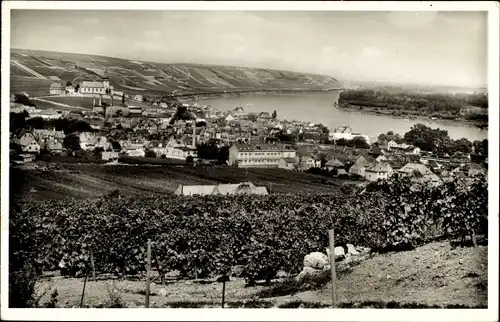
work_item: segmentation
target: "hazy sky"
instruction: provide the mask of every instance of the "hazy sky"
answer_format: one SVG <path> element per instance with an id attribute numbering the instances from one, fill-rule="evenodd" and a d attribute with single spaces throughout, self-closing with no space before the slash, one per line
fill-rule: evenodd
<path id="1" fill-rule="evenodd" d="M 487 12 L 370 12 L 312 11 L 308 12 L 258 11 L 111 11 L 13 10 L 11 18 L 11 43 L 13 48 L 36 49 L 95 54 L 131 59 L 171 63 L 176 62 L 218 64 L 283 69 L 324 74 L 348 80 L 373 80 L 452 85 L 483 85 L 487 83 Z"/>

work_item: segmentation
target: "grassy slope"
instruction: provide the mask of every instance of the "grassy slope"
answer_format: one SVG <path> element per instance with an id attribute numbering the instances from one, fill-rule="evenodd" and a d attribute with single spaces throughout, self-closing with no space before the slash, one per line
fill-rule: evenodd
<path id="1" fill-rule="evenodd" d="M 65 82 L 69 80 L 78 82 L 84 79 L 99 79 L 101 74 L 106 70 L 116 90 L 122 90 L 132 93 L 164 94 L 177 89 L 186 94 L 193 93 L 211 93 L 247 91 L 272 90 L 322 90 L 340 87 L 339 82 L 333 77 L 301 73 L 263 69 L 220 66 L 185 64 L 167 64 L 142 62 L 138 63 L 116 58 L 90 55 L 11 49 L 12 58 L 24 66 L 46 77 L 47 79 L 35 79 L 31 77 L 26 77 L 26 72 L 16 67 L 11 69 L 11 86 L 14 92 L 24 90 L 34 96 L 47 95 L 50 83 L 49 76 L 56 76 Z"/>
<path id="2" fill-rule="evenodd" d="M 264 184 L 274 192 L 290 193 L 303 192 L 336 192 L 343 181 L 330 179 L 330 184 L 324 181 L 325 177 L 299 172 L 276 169 L 249 169 L 248 172 L 243 169 L 207 167 L 198 167 L 194 168 L 186 167 L 160 166 L 129 166 L 123 165 L 113 166 L 84 164 L 58 165 L 61 169 L 48 171 L 11 169 L 11 192 L 17 197 L 42 200 L 69 197 L 81 198 L 98 197 L 115 189 L 119 189 L 123 195 L 148 194 L 167 194 L 173 192 L 179 184 L 190 185 L 201 184 L 234 183 L 250 181 L 259 186 Z"/>
<path id="3" fill-rule="evenodd" d="M 487 282 L 488 278 L 487 265 L 487 247 L 480 246 L 476 249 L 470 248 L 452 248 L 448 242 L 439 242 L 426 245 L 411 251 L 376 256 L 362 263 L 337 283 L 338 297 L 341 302 L 368 301 L 395 301 L 404 303 L 413 302 L 442 305 L 453 304 L 462 304 L 470 306 L 487 306 Z M 296 299 L 304 301 L 319 301 L 323 303 L 331 302 L 331 283 L 325 289 L 318 291 L 310 291 L 275 299 L 281 302 Z"/>
<path id="4" fill-rule="evenodd" d="M 447 242 L 430 243 L 413 251 L 384 255 L 377 255 L 361 263 L 350 273 L 340 276 L 338 282 L 338 298 L 340 303 L 371 301 L 395 301 L 399 303 L 415 303 L 444 306 L 450 304 L 459 304 L 469 306 L 487 306 L 487 247 L 452 249 Z M 171 303 L 182 301 L 202 302 L 215 306 L 219 305 L 222 287 L 220 283 L 211 282 L 202 284 L 195 281 L 179 281 L 167 283 L 166 289 L 168 294 L 164 297 L 157 295 L 162 286 L 154 283 L 151 288 L 152 294 L 151 302 L 154 307 L 161 307 Z M 40 289 L 58 288 L 60 306 L 73 306 L 79 304 L 84 279 L 54 277 L 45 279 L 40 285 Z M 297 300 L 308 302 L 319 302 L 324 305 L 329 305 L 331 301 L 330 285 L 323 290 L 303 292 L 293 295 L 275 298 L 261 299 L 279 305 Z M 114 281 L 120 297 L 125 303 L 144 304 L 144 282 L 127 280 Z M 253 299 L 265 286 L 245 288 L 243 279 L 234 279 L 226 284 L 226 301 L 240 301 Z M 107 290 L 112 288 L 113 281 L 107 280 L 87 282 L 85 304 L 91 306 L 110 298 Z M 44 299 L 48 299 L 50 292 Z"/>

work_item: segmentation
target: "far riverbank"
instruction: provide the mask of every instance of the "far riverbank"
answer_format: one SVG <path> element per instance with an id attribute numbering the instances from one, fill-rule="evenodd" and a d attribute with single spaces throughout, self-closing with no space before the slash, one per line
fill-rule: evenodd
<path id="1" fill-rule="evenodd" d="M 345 88 L 332 88 L 334 89 L 316 90 L 309 89 L 305 90 L 282 89 L 278 90 L 242 91 L 229 92 L 225 92 L 189 93 L 177 95 L 175 96 L 181 99 L 184 98 L 192 98 L 205 99 L 224 98 L 248 96 L 264 96 L 268 95 L 291 94 L 313 94 L 324 93 L 324 94 L 342 91 Z"/>

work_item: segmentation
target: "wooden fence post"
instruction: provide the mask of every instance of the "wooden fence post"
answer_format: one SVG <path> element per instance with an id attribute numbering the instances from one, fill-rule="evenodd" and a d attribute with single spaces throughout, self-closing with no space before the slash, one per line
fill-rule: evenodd
<path id="1" fill-rule="evenodd" d="M 149 308 L 150 287 L 150 281 L 151 261 L 151 243 L 150 239 L 148 239 L 147 248 L 147 263 L 146 282 L 146 290 L 145 307 L 148 308 Z"/>
<path id="2" fill-rule="evenodd" d="M 85 276 L 83 288 L 81 298 L 80 304 L 80 308 L 82 308 L 83 304 L 84 297 L 85 293 L 86 286 L 88 275 L 88 270 Z"/>
<path id="3" fill-rule="evenodd" d="M 332 302 L 333 308 L 337 308 L 336 279 L 335 257 L 334 234 L 334 229 L 330 229 L 329 232 L 330 255 L 330 257 L 331 277 L 332 283 Z"/>
<path id="4" fill-rule="evenodd" d="M 95 282 L 96 278 L 95 264 L 94 262 L 93 251 L 91 247 L 90 252 L 90 256 L 92 271 L 92 280 L 94 280 Z"/>

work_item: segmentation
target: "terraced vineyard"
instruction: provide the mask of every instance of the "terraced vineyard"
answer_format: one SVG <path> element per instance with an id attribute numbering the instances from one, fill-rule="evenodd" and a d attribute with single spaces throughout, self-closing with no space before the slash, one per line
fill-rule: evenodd
<path id="1" fill-rule="evenodd" d="M 180 90 L 182 94 L 206 93 L 266 91 L 270 90 L 281 91 L 297 90 L 308 91 L 327 90 L 340 87 L 339 83 L 335 78 L 328 76 L 273 70 L 224 66 L 217 66 L 185 64 L 148 63 L 101 56 L 65 53 L 11 49 L 11 84 L 13 91 L 25 91 L 34 96 L 47 95 L 52 78 L 59 79 L 64 82 L 69 81 L 77 82 L 86 79 L 99 79 L 106 70 L 115 89 L 133 93 L 162 94 L 176 90 Z M 42 76 L 35 79 L 35 74 Z M 25 71 L 32 70 L 33 74 Z"/>

